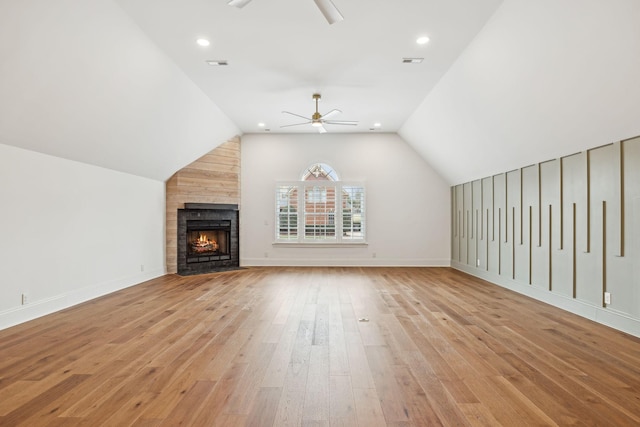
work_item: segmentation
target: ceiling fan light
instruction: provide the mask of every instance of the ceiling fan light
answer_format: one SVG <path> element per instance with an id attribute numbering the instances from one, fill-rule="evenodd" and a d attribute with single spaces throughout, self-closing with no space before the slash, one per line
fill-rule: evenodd
<path id="1" fill-rule="evenodd" d="M 322 127 L 322 122 L 318 120 L 315 120 L 310 124 L 314 127 Z"/>

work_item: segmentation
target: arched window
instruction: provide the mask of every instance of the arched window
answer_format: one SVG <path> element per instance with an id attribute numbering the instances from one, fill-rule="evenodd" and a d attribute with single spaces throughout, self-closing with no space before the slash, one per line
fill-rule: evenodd
<path id="1" fill-rule="evenodd" d="M 327 186 L 317 181 L 327 181 L 334 182 L 338 181 L 337 173 L 328 165 L 323 163 L 316 163 L 307 168 L 301 177 L 301 180 L 306 182 L 313 181 L 315 185 L 309 187 L 305 197 L 309 202 L 318 203 L 327 203 Z"/>
<path id="2" fill-rule="evenodd" d="M 329 165 L 322 163 L 316 163 L 305 169 L 301 177 L 301 181 L 339 181 L 337 174 Z"/>
<path id="3" fill-rule="evenodd" d="M 334 169 L 325 163 L 315 163 L 304 170 L 298 182 L 278 183 L 276 190 L 276 241 L 298 243 L 322 243 L 363 242 L 365 238 L 364 219 L 365 206 L 364 201 L 365 192 L 364 185 L 360 183 L 346 183 L 340 181 Z"/>

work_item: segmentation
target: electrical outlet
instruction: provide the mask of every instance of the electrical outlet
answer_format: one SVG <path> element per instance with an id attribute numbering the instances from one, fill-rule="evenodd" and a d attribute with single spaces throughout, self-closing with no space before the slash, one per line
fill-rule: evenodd
<path id="1" fill-rule="evenodd" d="M 605 304 L 611 304 L 611 293 L 609 292 L 604 292 L 604 300 Z"/>
<path id="2" fill-rule="evenodd" d="M 376 258 L 377 257 L 377 253 L 375 252 L 373 252 L 372 255 L 373 258 Z"/>
<path id="3" fill-rule="evenodd" d="M 268 252 L 264 252 L 264 257 L 267 258 L 268 258 L 269 254 Z"/>
<path id="4" fill-rule="evenodd" d="M 25 293 L 22 294 L 22 300 L 21 298 L 22 304 L 22 305 L 26 305 L 28 302 L 28 295 Z"/>

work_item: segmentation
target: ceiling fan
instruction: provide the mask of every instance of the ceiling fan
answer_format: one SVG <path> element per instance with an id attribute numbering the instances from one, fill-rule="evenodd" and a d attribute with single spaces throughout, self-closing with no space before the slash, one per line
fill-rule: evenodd
<path id="1" fill-rule="evenodd" d="M 324 125 L 349 125 L 354 126 L 359 123 L 356 121 L 344 121 L 326 120 L 332 116 L 341 113 L 339 109 L 334 109 L 323 115 L 320 114 L 318 110 L 318 102 L 322 95 L 316 93 L 311 96 L 315 101 L 315 111 L 310 118 L 301 115 L 286 111 L 281 111 L 284 113 L 305 119 L 305 122 L 280 126 L 281 128 L 288 127 L 311 124 L 311 126 L 316 127 L 319 133 L 326 133 L 327 131 L 324 127 Z"/>
<path id="2" fill-rule="evenodd" d="M 328 22 L 331 24 L 342 21 L 344 18 L 336 7 L 331 0 L 314 0 L 317 6 Z M 248 4 L 252 0 L 229 0 L 227 5 L 238 7 L 236 8 L 241 8 Z"/>

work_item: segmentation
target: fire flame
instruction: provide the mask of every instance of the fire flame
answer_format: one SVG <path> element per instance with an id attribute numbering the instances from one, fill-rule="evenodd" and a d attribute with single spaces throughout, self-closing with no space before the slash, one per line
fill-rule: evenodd
<path id="1" fill-rule="evenodd" d="M 192 250 L 199 253 L 209 251 L 216 251 L 220 248 L 218 244 L 215 240 L 208 239 L 210 238 L 205 234 L 199 234 L 198 238 L 192 241 L 191 246 Z"/>

